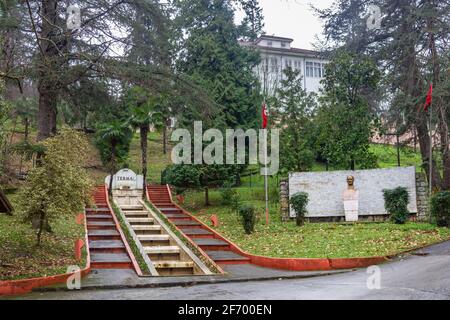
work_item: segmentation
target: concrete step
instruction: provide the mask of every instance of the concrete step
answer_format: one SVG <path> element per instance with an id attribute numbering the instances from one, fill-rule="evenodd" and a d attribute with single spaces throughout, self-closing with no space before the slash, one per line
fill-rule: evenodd
<path id="1" fill-rule="evenodd" d="M 197 245 L 202 247 L 217 246 L 229 246 L 229 244 L 225 241 L 219 239 L 211 238 L 199 238 L 197 239 L 193 239 L 193 240 Z"/>
<path id="2" fill-rule="evenodd" d="M 150 214 L 146 211 L 124 211 L 125 216 L 127 217 L 134 216 L 139 216 L 146 217 Z"/>
<path id="3" fill-rule="evenodd" d="M 123 211 L 141 211 L 143 210 L 143 206 L 141 205 L 125 205 L 121 206 L 121 208 Z"/>
<path id="4" fill-rule="evenodd" d="M 155 246 L 153 247 L 144 247 L 146 253 L 149 254 L 175 254 L 180 253 L 181 249 L 177 246 Z"/>
<path id="5" fill-rule="evenodd" d="M 160 231 L 162 229 L 160 225 L 134 225 L 132 227 L 134 231 Z"/>
<path id="6" fill-rule="evenodd" d="M 119 238 L 120 240 L 120 235 L 118 231 L 116 230 L 88 230 L 88 235 L 89 239 L 95 240 L 99 239 L 104 240 L 113 240 L 113 238 Z M 105 239 L 100 239 L 103 238 Z"/>
<path id="7" fill-rule="evenodd" d="M 168 241 L 169 239 L 169 235 L 138 235 L 138 239 L 141 241 Z"/>
<path id="8" fill-rule="evenodd" d="M 212 251 L 208 250 L 204 252 L 210 257 L 210 258 L 216 262 L 225 264 L 246 263 L 250 263 L 250 259 L 230 251 Z"/>
<path id="9" fill-rule="evenodd" d="M 108 220 L 112 220 L 112 215 L 108 214 L 89 214 L 91 215 L 87 215 L 86 218 L 89 221 L 93 221 Z"/>
<path id="10" fill-rule="evenodd" d="M 137 224 L 152 224 L 154 223 L 154 219 L 152 218 L 127 218 L 128 222 L 132 225 Z"/>
<path id="11" fill-rule="evenodd" d="M 196 236 L 208 236 L 213 234 L 213 233 L 207 230 L 199 228 L 186 228 L 182 230 L 182 232 L 189 236 L 195 237 Z"/>
<path id="12" fill-rule="evenodd" d="M 158 209 L 163 212 L 172 213 L 182 212 L 184 211 L 178 208 L 171 208 L 159 207 L 158 205 Z"/>
<path id="13" fill-rule="evenodd" d="M 95 241 L 89 241 L 89 246 L 91 253 L 126 253 L 126 250 L 125 246 L 121 240 L 99 240 Z"/>
<path id="14" fill-rule="evenodd" d="M 112 222 L 104 221 L 88 221 L 87 228 L 89 230 L 116 230 L 116 225 L 111 221 Z"/>
<path id="15" fill-rule="evenodd" d="M 180 220 L 190 220 L 192 219 L 189 215 L 185 214 L 174 214 L 170 213 L 172 214 L 165 214 L 166 218 L 173 221 Z"/>
<path id="16" fill-rule="evenodd" d="M 181 261 L 153 261 L 155 268 L 165 268 L 163 269 L 172 268 L 192 268 L 194 267 L 194 263 L 191 261 L 185 261 L 187 262 Z"/>
<path id="17" fill-rule="evenodd" d="M 177 226 L 200 226 L 202 225 L 198 222 L 194 220 L 178 220 L 176 221 L 171 221 Z"/>
<path id="18" fill-rule="evenodd" d="M 109 208 L 86 208 L 86 211 L 88 214 L 93 213 L 100 213 L 105 212 L 109 213 L 110 212 Z"/>
<path id="19" fill-rule="evenodd" d="M 87 224 L 89 228 L 89 226 L 96 226 L 111 227 L 115 227 L 115 225 L 112 219 L 110 220 L 112 221 L 93 221 L 89 220 Z"/>
<path id="20" fill-rule="evenodd" d="M 126 253 L 91 253 L 91 260 L 93 263 L 98 262 L 109 263 L 113 263 L 132 262 Z"/>

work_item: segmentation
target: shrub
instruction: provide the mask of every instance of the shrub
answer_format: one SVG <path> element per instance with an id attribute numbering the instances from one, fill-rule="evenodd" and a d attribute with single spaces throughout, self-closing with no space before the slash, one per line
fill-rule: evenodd
<path id="1" fill-rule="evenodd" d="M 301 226 L 304 225 L 305 216 L 307 212 L 306 208 L 309 201 L 309 197 L 307 193 L 303 192 L 299 192 L 292 196 L 290 200 L 290 204 L 295 211 L 296 213 L 296 220 L 297 226 Z"/>
<path id="2" fill-rule="evenodd" d="M 63 128 L 58 135 L 48 139 L 43 142 L 46 151 L 41 161 L 40 165 L 31 170 L 26 183 L 19 194 L 19 206 L 23 215 L 37 230 L 37 245 L 41 244 L 41 236 L 44 229 L 49 229 L 49 223 L 53 222 L 56 218 L 64 215 L 68 217 L 74 216 L 83 211 L 85 205 L 91 205 L 92 182 L 84 168 L 87 162 L 86 156 L 89 145 L 87 137 L 71 129 Z"/>
<path id="3" fill-rule="evenodd" d="M 246 234 L 250 234 L 254 232 L 255 225 L 256 221 L 256 215 L 254 206 L 250 205 L 244 205 L 239 208 L 239 212 L 241 216 L 244 229 Z"/>
<path id="4" fill-rule="evenodd" d="M 450 191 L 443 191 L 435 194 L 431 199 L 431 212 L 432 216 L 436 221 L 437 225 L 440 227 L 450 227 Z"/>
<path id="5" fill-rule="evenodd" d="M 170 184 L 176 187 L 183 188 L 195 188 L 200 187 L 200 176 L 201 172 L 197 166 L 189 165 L 172 165 L 167 167 L 164 171 L 162 175 L 162 184 Z"/>
<path id="6" fill-rule="evenodd" d="M 228 182 L 226 182 L 222 188 L 220 190 L 221 195 L 222 199 L 222 205 L 230 207 L 233 211 L 238 211 L 241 204 L 240 196 L 239 195 L 237 191 L 237 190 L 232 188 L 232 184 Z"/>
<path id="7" fill-rule="evenodd" d="M 407 189 L 403 187 L 397 187 L 399 188 L 388 190 L 383 190 L 386 211 L 391 215 L 391 219 L 394 223 L 399 224 L 403 224 L 407 221 L 409 214 L 407 207 L 409 202 L 409 194 Z"/>

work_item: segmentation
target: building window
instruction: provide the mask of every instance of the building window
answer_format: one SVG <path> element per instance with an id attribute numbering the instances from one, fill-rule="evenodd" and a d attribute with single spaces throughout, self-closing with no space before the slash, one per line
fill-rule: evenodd
<path id="1" fill-rule="evenodd" d="M 267 44 L 268 46 L 272 46 L 273 45 L 272 41 L 268 41 Z"/>
<path id="2" fill-rule="evenodd" d="M 271 58 L 271 72 L 278 72 L 278 63 L 277 58 Z"/>
<path id="3" fill-rule="evenodd" d="M 307 60 L 306 65 L 306 76 L 308 77 L 321 78 L 324 76 L 325 72 L 324 73 L 325 64 L 316 62 L 308 62 Z"/>
<path id="4" fill-rule="evenodd" d="M 306 62 L 306 77 L 313 77 L 314 72 L 313 69 L 313 63 L 311 62 Z"/>
<path id="5" fill-rule="evenodd" d="M 281 42 L 281 47 L 284 48 L 286 47 L 286 43 L 285 42 Z"/>
<path id="6" fill-rule="evenodd" d="M 294 66 L 296 70 L 297 70 L 301 69 L 301 65 L 300 61 L 295 60 L 297 61 L 294 62 Z"/>
<path id="7" fill-rule="evenodd" d="M 323 77 L 322 76 L 322 67 L 321 63 L 314 63 L 314 77 L 319 78 Z"/>
<path id="8" fill-rule="evenodd" d="M 292 60 L 288 59 L 285 61 L 285 67 L 288 68 L 288 67 L 292 68 Z"/>

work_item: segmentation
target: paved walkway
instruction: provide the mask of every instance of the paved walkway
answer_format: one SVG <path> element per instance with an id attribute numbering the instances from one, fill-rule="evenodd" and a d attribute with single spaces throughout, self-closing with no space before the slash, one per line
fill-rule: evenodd
<path id="1" fill-rule="evenodd" d="M 57 292 L 35 293 L 18 299 L 154 299 L 159 300 L 176 299 L 197 300 L 218 299 L 239 300 L 262 299 L 401 299 L 441 299 L 450 300 L 450 241 L 414 253 L 381 266 L 381 290 L 369 290 L 366 283 L 369 275 L 364 270 L 313 278 L 290 280 L 253 281 L 242 283 L 225 283 L 186 287 L 158 288 L 115 290 L 86 290 L 75 292 Z M 251 273 L 257 270 L 246 269 Z"/>
<path id="2" fill-rule="evenodd" d="M 121 269 L 104 269 L 94 270 L 86 277 L 82 279 L 82 290 L 93 290 L 142 288 L 184 286 L 200 284 L 204 284 L 234 282 L 257 281 L 280 279 L 291 279 L 315 277 L 338 273 L 349 272 L 349 270 L 327 271 L 297 272 L 265 268 L 252 265 L 227 265 L 222 268 L 228 273 L 224 275 L 202 276 L 164 277 L 138 277 L 133 270 Z M 36 289 L 37 292 L 58 291 L 67 291 L 66 284 L 58 285 Z"/>

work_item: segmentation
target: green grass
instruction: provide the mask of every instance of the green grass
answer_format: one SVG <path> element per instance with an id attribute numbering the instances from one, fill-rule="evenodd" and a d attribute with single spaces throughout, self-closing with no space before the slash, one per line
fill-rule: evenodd
<path id="1" fill-rule="evenodd" d="M 148 139 L 148 151 L 147 155 L 148 159 L 148 181 L 152 183 L 160 183 L 161 179 L 161 173 L 171 162 L 171 147 L 168 143 L 168 148 L 166 156 L 163 154 L 162 137 L 160 133 L 154 132 L 150 132 Z M 141 172 L 141 156 L 140 141 L 139 134 L 135 134 L 131 145 L 129 157 L 130 169 L 136 172 Z"/>
<path id="2" fill-rule="evenodd" d="M 378 160 L 378 164 L 380 168 L 390 168 L 398 166 L 397 153 L 397 149 L 391 146 L 378 144 L 373 144 L 375 145 L 371 145 L 371 151 L 377 156 Z M 422 160 L 419 152 L 417 152 L 412 148 L 406 147 L 400 148 L 400 162 L 401 166 L 416 166 L 417 170 L 421 171 Z"/>
<path id="3" fill-rule="evenodd" d="M 326 258 L 369 257 L 391 255 L 397 254 L 404 251 L 450 239 L 450 228 L 438 228 L 430 224 L 422 223 L 408 223 L 404 225 L 397 225 L 390 223 L 369 223 L 347 224 L 325 223 L 310 223 L 298 228 L 294 222 L 281 222 L 279 214 L 271 209 L 271 221 L 269 226 L 265 226 L 264 210 L 258 209 L 258 221 L 255 232 L 249 236 L 245 234 L 238 214 L 224 207 L 211 207 L 199 211 L 197 215 L 201 220 L 208 224 L 211 213 L 219 217 L 220 225 L 216 230 L 238 245 L 244 250 L 253 254 L 274 257 L 297 258 Z"/>
<path id="4" fill-rule="evenodd" d="M 41 247 L 36 247 L 36 235 L 29 223 L 24 223 L 22 217 L 16 214 L 13 216 L 0 215 L 0 280 L 12 280 L 36 277 L 48 276 L 66 273 L 69 266 L 76 265 L 83 269 L 86 263 L 84 250 L 82 261 L 77 261 L 74 257 L 74 244 L 76 239 L 85 239 L 84 230 L 84 226 L 77 225 L 73 216 L 65 216 L 50 224 L 54 233 L 44 233 L 42 239 L 42 243 Z M 8 195 L 8 197 L 15 206 L 16 195 Z"/>

